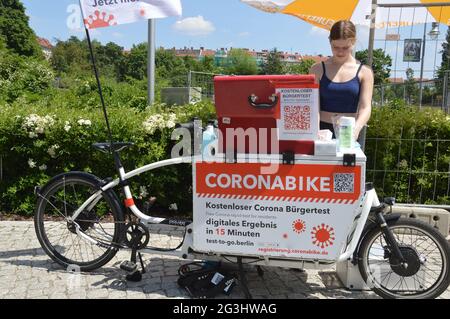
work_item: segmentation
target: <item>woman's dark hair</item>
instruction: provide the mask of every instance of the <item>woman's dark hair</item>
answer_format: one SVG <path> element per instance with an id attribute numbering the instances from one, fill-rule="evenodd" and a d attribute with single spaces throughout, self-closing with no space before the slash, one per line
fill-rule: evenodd
<path id="1" fill-rule="evenodd" d="M 332 40 L 352 40 L 353 43 L 356 42 L 356 30 L 355 25 L 350 21 L 346 20 L 342 20 L 337 22 L 331 27 L 329 39 L 331 43 Z"/>

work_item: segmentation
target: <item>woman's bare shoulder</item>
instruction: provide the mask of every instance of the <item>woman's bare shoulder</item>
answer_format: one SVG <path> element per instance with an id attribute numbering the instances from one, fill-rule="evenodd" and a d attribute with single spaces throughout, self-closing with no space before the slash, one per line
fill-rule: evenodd
<path id="1" fill-rule="evenodd" d="M 361 72 L 362 76 L 367 77 L 373 77 L 374 71 L 373 73 L 373 69 L 369 66 L 364 64 L 361 69 Z"/>
<path id="2" fill-rule="evenodd" d="M 317 74 L 317 75 L 321 75 L 323 69 L 322 67 L 322 63 L 320 62 L 318 62 L 314 64 L 310 67 L 310 73 Z"/>
<path id="3" fill-rule="evenodd" d="M 359 76 L 361 83 L 366 83 L 372 85 L 373 85 L 374 81 L 374 74 L 373 69 L 369 66 L 364 64 L 361 68 L 360 74 Z"/>
<path id="4" fill-rule="evenodd" d="M 314 74 L 316 79 L 315 82 L 318 84 L 323 74 L 323 69 L 321 65 L 321 62 L 317 62 L 319 63 L 316 63 L 310 67 L 309 74 Z"/>

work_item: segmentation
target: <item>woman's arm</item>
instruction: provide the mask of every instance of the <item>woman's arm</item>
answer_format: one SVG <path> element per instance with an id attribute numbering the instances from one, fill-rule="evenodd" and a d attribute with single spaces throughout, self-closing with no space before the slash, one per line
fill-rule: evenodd
<path id="1" fill-rule="evenodd" d="M 362 129 L 367 123 L 370 119 L 372 106 L 372 98 L 374 86 L 374 77 L 372 69 L 366 66 L 363 66 L 362 71 L 361 86 L 361 90 L 359 102 L 359 106 L 358 113 L 356 121 L 355 135 L 355 139 L 357 139 Z"/>

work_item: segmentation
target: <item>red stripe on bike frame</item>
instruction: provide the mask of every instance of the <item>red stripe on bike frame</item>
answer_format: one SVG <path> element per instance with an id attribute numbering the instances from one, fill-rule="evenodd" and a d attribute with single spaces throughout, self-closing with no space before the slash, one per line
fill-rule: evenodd
<path id="1" fill-rule="evenodd" d="M 135 205 L 133 198 L 129 198 L 131 199 L 126 199 L 125 198 L 124 203 L 126 207 L 130 207 Z"/>

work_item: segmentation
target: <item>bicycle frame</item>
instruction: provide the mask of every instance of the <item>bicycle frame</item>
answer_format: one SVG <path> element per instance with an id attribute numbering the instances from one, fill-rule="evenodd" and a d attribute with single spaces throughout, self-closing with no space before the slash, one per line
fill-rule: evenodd
<path id="1" fill-rule="evenodd" d="M 347 240 L 338 258 L 336 261 L 312 259 L 285 258 L 265 256 L 243 256 L 219 254 L 213 254 L 193 251 L 193 230 L 192 224 L 185 225 L 187 230 L 184 237 L 181 247 L 175 250 L 162 251 L 155 248 L 147 248 L 140 251 L 144 253 L 156 253 L 166 255 L 179 256 L 185 259 L 199 259 L 218 260 L 224 257 L 230 259 L 242 258 L 242 262 L 249 262 L 259 265 L 285 267 L 306 269 L 310 268 L 317 269 L 326 268 L 335 263 L 343 262 L 350 260 L 358 245 L 372 206 L 377 208 L 380 204 L 377 194 L 374 188 L 365 192 L 361 199 L 359 207 L 355 215 L 352 226 L 347 236 Z M 81 212 L 96 204 L 101 198 L 101 194 L 121 184 L 121 181 L 125 181 L 143 173 L 166 166 L 175 165 L 186 163 L 192 163 L 194 158 L 190 156 L 171 159 L 149 164 L 142 167 L 126 173 L 122 166 L 119 170 L 120 177 L 105 185 L 85 201 L 74 213 L 70 220 L 75 221 Z M 125 204 L 132 212 L 137 217 L 145 224 L 159 224 L 169 219 L 156 217 L 148 216 L 141 212 L 134 203 L 130 188 L 126 183 L 123 187 L 125 195 Z M 83 238 L 95 244 L 95 241 L 84 234 L 78 229 L 77 233 Z"/>

